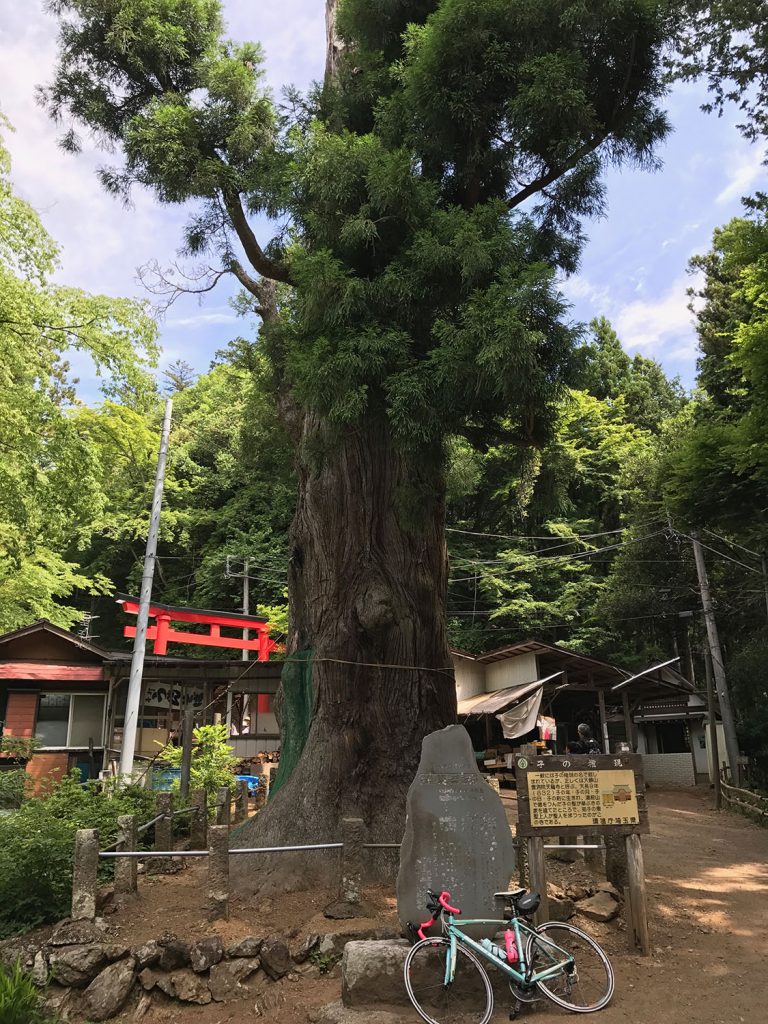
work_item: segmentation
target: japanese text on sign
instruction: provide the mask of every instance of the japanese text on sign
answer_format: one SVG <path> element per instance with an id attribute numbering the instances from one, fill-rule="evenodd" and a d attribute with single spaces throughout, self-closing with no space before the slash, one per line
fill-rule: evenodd
<path id="1" fill-rule="evenodd" d="M 598 771 L 566 771 L 530 772 L 528 778 L 530 805 L 530 822 L 532 827 L 563 826 L 595 826 L 630 825 L 640 823 L 635 784 L 634 773 L 630 770 Z"/>

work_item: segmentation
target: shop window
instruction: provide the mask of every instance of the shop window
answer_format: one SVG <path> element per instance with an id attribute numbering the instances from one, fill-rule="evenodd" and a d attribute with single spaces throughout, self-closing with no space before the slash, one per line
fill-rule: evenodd
<path id="1" fill-rule="evenodd" d="M 87 747 L 91 739 L 96 746 L 102 746 L 105 696 L 101 694 L 48 694 L 42 693 L 40 697 L 35 735 L 43 747 Z"/>

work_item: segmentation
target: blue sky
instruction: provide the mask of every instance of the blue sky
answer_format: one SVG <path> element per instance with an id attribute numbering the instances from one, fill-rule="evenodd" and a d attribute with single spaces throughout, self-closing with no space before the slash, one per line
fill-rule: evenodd
<path id="1" fill-rule="evenodd" d="M 743 141 L 734 127 L 735 114 L 719 119 L 698 110 L 704 96 L 698 86 L 682 86 L 669 98 L 668 107 L 675 131 L 660 153 L 665 167 L 655 175 L 631 170 L 608 173 L 608 217 L 586 225 L 589 237 L 579 274 L 562 283 L 577 320 L 605 314 L 612 320 L 628 350 L 654 357 L 690 387 L 695 375 L 696 343 L 685 291 L 693 282 L 685 270 L 690 255 L 706 250 L 713 229 L 741 211 L 740 197 L 766 185 L 760 150 Z M 173 261 L 186 215 L 183 209 L 159 207 L 149 195 L 137 193 L 129 210 L 100 191 L 93 170 L 110 157 L 91 148 L 75 159 L 56 147 L 56 130 L 33 100 L 35 86 L 48 81 L 55 56 L 55 24 L 36 0 L 0 9 L 0 93 L 2 109 L 17 129 L 7 140 L 14 163 L 13 175 L 17 190 L 39 210 L 49 231 L 62 246 L 61 280 L 93 291 L 146 298 L 135 271 L 154 258 L 166 267 Z M 231 37 L 259 39 L 266 50 L 268 79 L 275 91 L 288 82 L 304 87 L 322 74 L 324 59 L 324 0 L 282 0 L 279 4 L 246 0 L 224 0 Z M 200 300 L 187 296 L 176 303 L 161 322 L 162 366 L 183 357 L 199 371 L 206 369 L 215 351 L 236 335 L 254 328 L 236 318 L 226 302 L 234 289 L 222 287 Z M 95 394 L 94 384 L 87 360 L 74 360 L 86 400 Z"/>

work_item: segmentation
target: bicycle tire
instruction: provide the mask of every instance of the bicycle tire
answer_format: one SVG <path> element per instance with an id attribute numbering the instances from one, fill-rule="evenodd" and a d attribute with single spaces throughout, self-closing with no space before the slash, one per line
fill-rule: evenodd
<path id="1" fill-rule="evenodd" d="M 455 977 L 449 992 L 444 984 L 445 959 L 450 943 L 446 937 L 434 937 L 420 941 L 409 950 L 404 966 L 405 987 L 412 1004 L 425 1024 L 488 1024 L 493 1013 L 494 999 L 490 980 L 484 967 L 474 953 L 458 943 L 456 947 L 457 961 Z M 484 994 L 485 1008 L 479 1012 L 469 1008 L 474 999 Z M 424 983 L 424 978 L 429 979 L 434 976 L 437 981 Z M 441 1016 L 433 1016 L 438 1009 Z M 419 992 L 414 991 L 414 981 Z M 468 974 L 470 966 L 474 969 Z"/>
<path id="2" fill-rule="evenodd" d="M 605 952 L 595 940 L 581 929 L 567 923 L 550 921 L 539 926 L 528 938 L 526 946 L 526 961 L 534 966 L 534 972 L 543 969 L 547 961 L 553 958 L 553 951 L 543 942 L 538 944 L 536 936 L 544 936 L 558 947 L 572 953 L 575 959 L 575 968 L 572 973 L 565 969 L 551 979 L 536 982 L 536 986 L 543 995 L 558 1006 L 575 1013 L 588 1013 L 600 1011 L 610 1002 L 615 990 L 615 980 L 612 966 Z M 586 997 L 587 979 L 600 993 L 593 999 Z M 562 985 L 562 991 L 558 991 L 558 985 Z"/>

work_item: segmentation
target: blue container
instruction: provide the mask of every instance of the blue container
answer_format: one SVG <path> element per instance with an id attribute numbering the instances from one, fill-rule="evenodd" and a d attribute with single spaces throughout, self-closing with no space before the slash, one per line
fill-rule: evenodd
<path id="1" fill-rule="evenodd" d="M 152 784 L 151 788 L 156 791 L 161 791 L 165 792 L 170 791 L 173 787 L 174 782 L 179 781 L 181 776 L 181 769 L 174 769 L 158 769 L 153 771 L 152 776 Z"/>
<path id="2" fill-rule="evenodd" d="M 250 795 L 254 795 L 260 784 L 260 779 L 258 776 L 246 775 L 237 775 L 236 778 L 238 781 L 243 780 L 247 782 Z"/>

